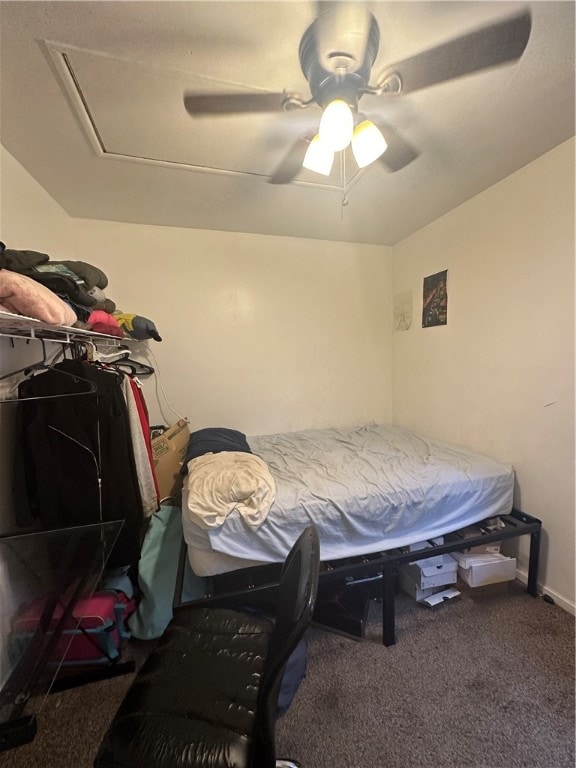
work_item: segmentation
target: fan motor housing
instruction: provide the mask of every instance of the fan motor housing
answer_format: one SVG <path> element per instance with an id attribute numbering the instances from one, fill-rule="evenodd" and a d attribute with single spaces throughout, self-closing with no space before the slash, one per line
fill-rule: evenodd
<path id="1" fill-rule="evenodd" d="M 327 56 L 334 64 L 332 71 L 327 70 L 320 64 L 316 44 L 316 22 L 312 23 L 303 35 L 299 50 L 299 57 L 302 70 L 309 84 L 310 90 L 314 99 L 322 108 L 335 98 L 340 98 L 346 101 L 353 110 L 357 109 L 358 98 L 362 95 L 359 91 L 368 86 L 372 68 L 379 49 L 379 29 L 376 20 L 371 16 L 370 25 L 363 62 L 359 65 L 353 57 L 345 51 L 332 51 Z"/>

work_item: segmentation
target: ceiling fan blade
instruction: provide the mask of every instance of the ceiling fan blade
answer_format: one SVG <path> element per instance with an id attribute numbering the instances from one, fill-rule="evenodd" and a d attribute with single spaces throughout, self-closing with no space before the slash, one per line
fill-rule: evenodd
<path id="1" fill-rule="evenodd" d="M 381 132 L 387 144 L 387 150 L 379 157 L 379 162 L 385 166 L 388 171 L 395 172 L 405 167 L 417 158 L 421 153 L 404 139 L 391 127 L 377 121 L 372 120 Z"/>
<path id="2" fill-rule="evenodd" d="M 379 79 L 379 84 L 384 85 L 384 96 L 386 92 L 386 80 L 392 75 L 400 76 L 401 83 L 400 93 L 408 93 L 475 72 L 519 59 L 523 53 L 529 40 L 531 29 L 531 14 L 527 10 L 518 15 L 490 25 L 409 58 L 390 67 Z"/>
<path id="3" fill-rule="evenodd" d="M 184 95 L 184 104 L 188 113 L 194 117 L 200 117 L 208 115 L 217 115 L 251 113 L 259 113 L 283 111 L 286 94 L 282 93 L 259 92 L 255 93 L 198 94 L 188 93 Z"/>
<path id="4" fill-rule="evenodd" d="M 312 136 L 304 138 L 298 139 L 292 146 L 276 169 L 274 173 L 267 181 L 272 184 L 285 184 L 290 182 L 298 173 L 301 169 Z"/>

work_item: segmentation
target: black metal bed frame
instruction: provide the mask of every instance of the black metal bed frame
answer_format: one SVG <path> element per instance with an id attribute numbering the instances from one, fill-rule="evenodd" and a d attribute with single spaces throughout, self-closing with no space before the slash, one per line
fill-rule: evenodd
<path id="1" fill-rule="evenodd" d="M 326 561 L 321 564 L 320 588 L 324 589 L 329 583 L 355 585 L 370 584 L 370 597 L 379 596 L 382 602 L 382 639 L 385 646 L 396 644 L 395 615 L 395 603 L 398 565 L 415 560 L 415 552 L 406 547 L 337 560 Z M 536 598 L 538 594 L 537 581 L 542 524 L 540 520 L 513 508 L 510 513 L 486 519 L 475 524 L 479 535 L 464 537 L 460 530 L 448 534 L 441 545 L 428 540 L 429 548 L 425 549 L 426 557 L 449 553 L 530 534 L 530 542 L 527 593 Z M 281 564 L 262 565 L 233 571 L 212 579 L 213 592 L 197 600 L 182 602 L 181 599 L 187 555 L 187 548 L 183 539 L 179 561 L 174 602 L 175 607 L 186 605 L 237 605 L 245 602 L 248 596 L 251 603 L 265 603 L 271 599 L 277 586 Z M 365 615 L 352 621 L 341 625 L 333 624 L 320 614 L 315 617 L 315 623 L 351 636 L 362 637 Z M 381 588 L 377 594 L 373 591 L 379 581 Z"/>

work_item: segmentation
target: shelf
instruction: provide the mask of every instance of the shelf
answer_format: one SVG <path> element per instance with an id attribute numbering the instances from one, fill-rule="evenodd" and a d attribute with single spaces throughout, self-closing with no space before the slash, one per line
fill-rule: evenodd
<path id="1" fill-rule="evenodd" d="M 137 341 L 131 337 L 127 336 L 120 337 L 72 327 L 54 325 L 32 318 L 0 311 L 0 336 L 30 339 L 40 339 L 64 343 L 71 343 L 81 341 L 91 341 L 95 344 L 99 341 L 116 344 Z"/>

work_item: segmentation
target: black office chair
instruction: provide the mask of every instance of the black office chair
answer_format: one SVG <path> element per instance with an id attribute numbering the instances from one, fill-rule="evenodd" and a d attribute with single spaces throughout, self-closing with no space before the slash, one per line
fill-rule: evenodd
<path id="1" fill-rule="evenodd" d="M 94 763 L 95 768 L 275 768 L 297 766 L 294 761 L 275 759 L 275 725 L 278 696 L 285 667 L 311 620 L 319 575 L 319 543 L 316 529 L 312 526 L 303 531 L 287 556 L 280 578 L 275 622 L 256 614 L 220 608 L 180 607 L 162 639 L 138 673 L 103 741 Z"/>

